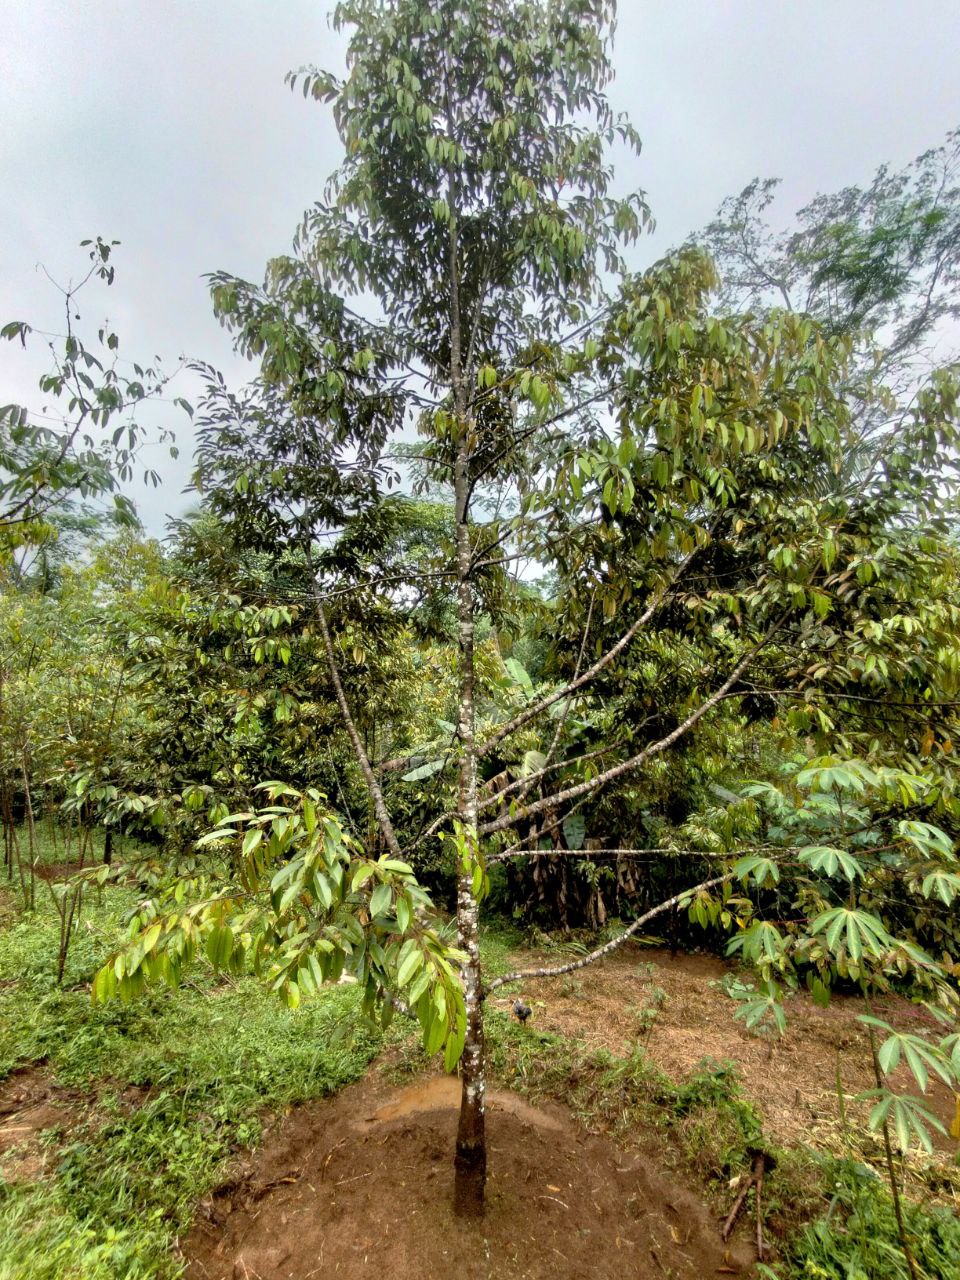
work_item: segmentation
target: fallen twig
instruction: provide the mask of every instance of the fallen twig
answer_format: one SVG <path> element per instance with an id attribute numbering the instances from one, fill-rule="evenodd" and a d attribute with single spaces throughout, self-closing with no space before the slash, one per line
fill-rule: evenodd
<path id="1" fill-rule="evenodd" d="M 722 1240 L 727 1241 L 745 1205 L 750 1188 L 755 1188 L 756 1242 L 758 1260 L 763 1262 L 765 1254 L 762 1226 L 763 1215 L 761 1197 L 765 1172 L 774 1167 L 773 1158 L 765 1151 L 754 1149 L 752 1170 L 739 1192 L 728 1214 L 721 1231 Z"/>

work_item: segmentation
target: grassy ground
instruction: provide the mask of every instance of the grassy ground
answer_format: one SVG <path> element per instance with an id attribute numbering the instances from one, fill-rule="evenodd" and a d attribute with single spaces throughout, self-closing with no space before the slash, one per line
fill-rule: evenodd
<path id="1" fill-rule="evenodd" d="M 12 891 L 0 892 L 0 1081 L 25 1064 L 42 1062 L 58 1083 L 73 1090 L 70 1124 L 49 1139 L 57 1148 L 46 1174 L 32 1182 L 0 1183 L 0 1278 L 135 1280 L 176 1275 L 175 1241 L 185 1231 L 198 1200 L 221 1180 L 231 1156 L 257 1142 L 263 1113 L 333 1091 L 364 1073 L 379 1044 L 357 1021 L 355 991 L 337 986 L 291 1013 L 250 978 L 225 982 L 199 968 L 177 992 L 157 991 L 128 1006 L 91 1007 L 88 981 L 115 943 L 120 917 L 133 900 L 131 890 L 115 886 L 90 896 L 71 947 L 62 987 L 54 981 L 59 922 L 47 892 L 40 893 L 36 912 L 23 914 Z M 730 1181 L 750 1165 L 750 1150 L 765 1143 L 759 1113 L 740 1093 L 732 1064 L 709 1064 L 677 1085 L 638 1052 L 621 1059 L 512 1022 L 504 1010 L 490 1009 L 487 1020 L 491 1066 L 500 1083 L 534 1097 L 558 1096 L 590 1127 L 607 1130 L 623 1144 L 644 1147 L 703 1185 L 719 1207 L 732 1199 Z M 774 1274 L 797 1280 L 907 1280 L 888 1194 L 873 1172 L 852 1162 L 822 1161 L 807 1150 L 779 1150 L 764 1195 L 769 1232 L 787 1241 L 785 1258 Z M 910 1228 L 923 1280 L 943 1280 L 960 1274 L 960 1227 L 954 1219 L 913 1207 Z M 415 1039 L 396 1023 L 390 1033 L 392 1073 L 407 1076 L 428 1066 Z M 503 972 L 522 939 L 515 930 L 493 929 L 483 935 L 487 972 Z"/>
<path id="2" fill-rule="evenodd" d="M 29 1184 L 0 1185 L 0 1280 L 82 1277 L 86 1280 L 172 1276 L 177 1272 L 172 1245 L 187 1225 L 197 1200 L 220 1180 L 231 1154 L 258 1141 L 261 1113 L 333 1091 L 362 1074 L 377 1045 L 357 1024 L 355 992 L 338 986 L 293 1014 L 251 979 L 215 984 L 201 969 L 178 991 L 160 990 L 127 1006 L 91 1007 L 88 982 L 116 939 L 119 916 L 132 899 L 128 890 L 113 887 L 87 907 L 72 946 L 62 989 L 53 980 L 59 923 L 46 894 L 39 894 L 37 912 L 20 916 L 12 894 L 5 893 L 5 926 L 0 928 L 0 1080 L 25 1063 L 43 1061 L 61 1085 L 73 1086 L 89 1103 L 75 1108 L 76 1119 L 59 1150 L 55 1176 Z"/>

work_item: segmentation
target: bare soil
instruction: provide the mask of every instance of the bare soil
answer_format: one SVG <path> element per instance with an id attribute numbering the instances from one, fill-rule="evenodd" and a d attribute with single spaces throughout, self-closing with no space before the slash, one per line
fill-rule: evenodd
<path id="1" fill-rule="evenodd" d="M 53 1083 L 45 1067 L 35 1065 L 13 1073 L 0 1084 L 0 1179 L 8 1183 L 37 1181 L 46 1171 L 52 1147 L 43 1140 L 48 1131 L 65 1129 L 75 1122 L 76 1111 L 82 1098 L 79 1092 L 65 1089 Z"/>
<path id="2" fill-rule="evenodd" d="M 786 998 L 787 1029 L 783 1039 L 748 1031 L 734 1017 L 736 1005 L 719 984 L 734 968 L 716 955 L 671 953 L 667 950 L 630 944 L 587 970 L 564 977 L 531 981 L 523 985 L 523 997 L 533 1007 L 532 1025 L 623 1056 L 640 1043 L 652 1061 L 676 1082 L 685 1078 L 705 1058 L 734 1061 L 745 1095 L 759 1107 L 767 1135 L 780 1144 L 816 1143 L 819 1128 L 837 1125 L 836 1071 L 840 1052 L 842 1086 L 852 1120 L 862 1124 L 867 1108 L 852 1099 L 875 1086 L 867 1029 L 856 1017 L 869 1011 L 863 998 L 836 995 L 826 1009 L 816 1007 L 806 991 Z M 933 1017 L 921 1007 L 895 997 L 872 1001 L 872 1013 L 902 1030 L 920 1033 L 937 1028 Z M 933 1079 L 924 1100 L 948 1131 L 954 1116 L 955 1098 L 947 1086 Z M 563 963 L 556 954 L 524 952 L 512 958 L 518 968 Z M 892 1080 L 895 1088 L 910 1089 L 913 1078 L 903 1065 Z M 935 1143 L 945 1153 L 956 1154 L 956 1140 L 935 1134 Z M 515 996 L 491 1002 L 507 1009 Z M 657 1009 L 652 1020 L 639 1011 Z M 666 997 L 657 1001 L 658 988 Z"/>
<path id="3" fill-rule="evenodd" d="M 682 1280 L 749 1273 L 754 1255 L 748 1242 L 721 1244 L 717 1219 L 694 1194 L 661 1176 L 652 1162 L 635 1153 L 626 1154 L 602 1136 L 587 1134 L 566 1109 L 554 1104 L 537 1110 L 515 1095 L 493 1091 L 488 1112 L 490 1167 L 486 1216 L 478 1222 L 452 1216 L 452 1163 L 460 1085 L 451 1077 L 429 1077 L 398 1093 L 375 1071 L 331 1100 L 312 1102 L 287 1113 L 237 1175 L 205 1203 L 184 1249 L 189 1280 L 297 1280 L 333 1276 L 349 1280 L 382 1275 L 397 1280 L 440 1280 L 454 1273 L 461 1280 L 547 1280 L 660 1280 L 667 1276 Z"/>
<path id="4" fill-rule="evenodd" d="M 78 861 L 38 862 L 35 867 L 36 877 L 52 882 L 63 882 L 69 880 L 80 872 L 98 868 L 101 864 L 94 860 L 88 859 L 82 863 Z"/>

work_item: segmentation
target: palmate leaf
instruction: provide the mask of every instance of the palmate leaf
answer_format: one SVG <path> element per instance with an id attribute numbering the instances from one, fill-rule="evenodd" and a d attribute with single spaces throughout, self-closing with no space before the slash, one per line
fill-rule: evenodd
<path id="1" fill-rule="evenodd" d="M 798 857 L 801 862 L 816 871 L 820 871 L 831 877 L 841 873 L 851 883 L 856 877 L 864 875 L 864 870 L 857 858 L 844 849 L 831 846 L 808 846 L 799 850 Z"/>
<path id="2" fill-rule="evenodd" d="M 727 953 L 732 954 L 741 950 L 745 958 L 758 965 L 769 964 L 783 954 L 784 948 L 783 936 L 776 926 L 766 921 L 756 920 L 748 928 L 734 937 L 728 945 Z"/>
<path id="3" fill-rule="evenodd" d="M 775 861 L 770 858 L 759 855 L 749 855 L 740 859 L 734 864 L 733 871 L 740 878 L 745 886 L 751 877 L 758 887 L 773 886 L 780 882 L 780 870 Z"/>
<path id="4" fill-rule="evenodd" d="M 946 1129 L 936 1116 L 918 1099 L 912 1095 L 899 1095 L 885 1089 L 875 1089 L 857 1095 L 859 1100 L 876 1100 L 868 1118 L 868 1126 L 873 1132 L 882 1129 L 885 1123 L 891 1123 L 901 1151 L 906 1152 L 917 1142 L 928 1155 L 932 1150 L 931 1129 L 946 1135 Z"/>
<path id="5" fill-rule="evenodd" d="M 885 1034 L 885 1038 L 877 1051 L 877 1059 L 884 1074 L 889 1075 L 895 1071 L 903 1058 L 922 1092 L 926 1092 L 931 1071 L 950 1087 L 955 1087 L 958 1081 L 957 1071 L 944 1045 L 933 1045 L 918 1035 L 898 1031 L 889 1024 L 869 1015 L 860 1015 L 858 1021 Z"/>
<path id="6" fill-rule="evenodd" d="M 936 854 L 950 861 L 956 861 L 953 841 L 947 833 L 932 824 L 916 820 L 904 819 L 897 823 L 897 833 L 910 842 L 922 853 L 929 856 Z"/>
<path id="7" fill-rule="evenodd" d="M 940 869 L 926 875 L 922 882 L 922 894 L 927 898 L 935 896 L 946 905 L 950 905 L 960 892 L 960 875 Z"/>
<path id="8" fill-rule="evenodd" d="M 845 907 L 837 907 L 822 913 L 813 920 L 810 930 L 813 935 L 824 933 L 826 943 L 831 952 L 837 954 L 843 945 L 853 962 L 859 963 L 865 952 L 875 958 L 880 958 L 894 942 L 878 917 L 864 911 Z"/>
<path id="9" fill-rule="evenodd" d="M 735 1019 L 743 1021 L 747 1028 L 767 1030 L 766 1023 L 772 1023 L 778 1035 L 783 1035 L 786 1029 L 786 1018 L 781 999 L 781 989 L 773 982 L 763 984 L 758 992 L 753 986 L 733 986 L 729 991 L 730 996 L 739 1002 L 739 1006 L 734 1015 Z"/>
<path id="10" fill-rule="evenodd" d="M 797 774 L 796 781 L 801 788 L 825 792 L 831 791 L 835 789 L 863 793 L 868 785 L 876 784 L 876 775 L 862 761 L 854 760 L 841 761 L 829 756 L 811 761 L 809 765 Z"/>

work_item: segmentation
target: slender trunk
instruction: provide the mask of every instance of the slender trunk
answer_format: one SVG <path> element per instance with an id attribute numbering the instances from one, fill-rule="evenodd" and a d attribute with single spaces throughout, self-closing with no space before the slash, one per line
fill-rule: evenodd
<path id="1" fill-rule="evenodd" d="M 468 428 L 469 403 L 464 365 L 455 192 L 451 174 L 449 196 L 452 221 L 449 235 L 451 386 L 457 425 L 457 450 L 454 471 L 460 677 L 458 736 L 461 755 L 458 788 L 458 815 L 470 855 L 458 869 L 457 915 L 458 945 L 465 954 L 462 973 L 466 1018 L 465 1043 L 460 1065 L 462 1088 L 456 1147 L 454 1209 L 459 1216 L 479 1216 L 483 1212 L 486 1174 L 485 1105 L 485 1076 L 482 981 L 479 950 L 479 905 L 472 886 L 472 865 L 478 855 L 477 754 L 475 737 L 474 668 L 474 594 L 472 580 L 470 524 L 470 442 Z"/>
<path id="2" fill-rule="evenodd" d="M 885 1156 L 894 1209 L 902 1251 L 912 1280 L 920 1280 L 909 1239 L 895 1167 L 888 1119 L 884 1119 L 882 1127 Z M 878 1055 L 874 1030 L 870 1026 L 869 1031 L 871 1053 L 877 1089 L 881 1091 L 884 1087 L 884 1076 Z"/>
<path id="3" fill-rule="evenodd" d="M 106 865 L 112 865 L 112 853 L 113 831 L 112 827 L 107 826 L 105 830 L 103 849 L 103 863 Z"/>
<path id="4" fill-rule="evenodd" d="M 4 775 L 0 787 L 0 822 L 2 822 L 4 847 L 4 864 L 8 881 L 12 881 L 14 864 L 14 840 L 12 807 L 10 801 L 10 795 L 6 775 Z"/>
<path id="5" fill-rule="evenodd" d="M 29 876 L 27 896 L 27 908 L 33 911 L 36 901 L 35 885 L 36 881 L 36 861 L 37 855 L 35 825 L 28 767 L 28 754 L 25 749 L 21 762 L 21 770 L 24 789 L 24 800 L 28 845 Z"/>
<path id="6" fill-rule="evenodd" d="M 485 1110 L 485 1076 L 482 987 L 479 948 L 479 906 L 472 887 L 471 864 L 477 856 L 477 807 L 474 692 L 474 606 L 470 570 L 470 543 L 467 516 L 468 484 L 465 441 L 458 448 L 456 475 L 459 635 L 461 671 L 458 735 L 462 752 L 458 792 L 458 810 L 468 848 L 473 856 L 459 868 L 457 904 L 458 944 L 466 955 L 462 970 L 467 1026 L 461 1065 L 462 1092 L 455 1161 L 455 1213 L 472 1217 L 482 1213 L 486 1175 Z"/>

